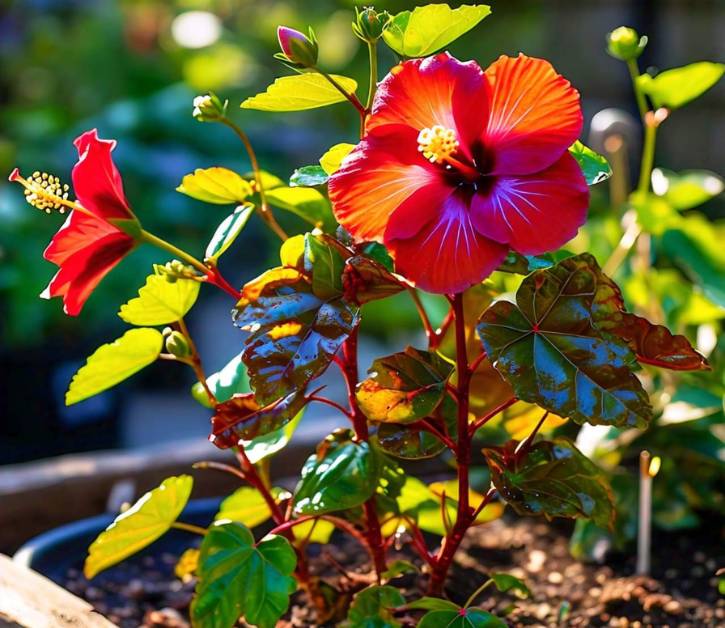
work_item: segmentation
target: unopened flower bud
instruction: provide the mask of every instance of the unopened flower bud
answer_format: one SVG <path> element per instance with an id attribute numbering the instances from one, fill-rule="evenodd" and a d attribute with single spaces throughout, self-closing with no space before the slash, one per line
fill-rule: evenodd
<path id="1" fill-rule="evenodd" d="M 191 356 L 191 350 L 187 340 L 181 332 L 174 330 L 172 330 L 169 334 L 165 336 L 165 347 L 167 352 L 178 358 L 187 358 Z"/>
<path id="2" fill-rule="evenodd" d="M 390 20 L 390 14 L 386 11 L 378 12 L 372 7 L 365 7 L 362 11 L 356 10 L 356 19 L 352 26 L 354 32 L 357 37 L 366 42 L 373 43 L 377 41 L 381 36 L 386 26 Z"/>
<path id="3" fill-rule="evenodd" d="M 228 101 L 222 102 L 213 92 L 205 95 L 201 95 L 194 98 L 193 103 L 193 110 L 192 115 L 197 121 L 204 122 L 217 121 L 225 116 L 228 103 Z"/>
<path id="4" fill-rule="evenodd" d="M 318 45 L 312 28 L 309 29 L 309 38 L 299 31 L 283 26 L 279 26 L 277 30 L 277 35 L 280 47 L 282 52 L 274 56 L 297 67 L 306 68 L 310 68 L 316 65 L 318 57 Z"/>
<path id="5" fill-rule="evenodd" d="M 615 58 L 625 61 L 633 60 L 641 55 L 646 45 L 648 40 L 646 36 L 640 37 L 636 31 L 630 27 L 620 26 L 607 35 L 608 53 Z"/>

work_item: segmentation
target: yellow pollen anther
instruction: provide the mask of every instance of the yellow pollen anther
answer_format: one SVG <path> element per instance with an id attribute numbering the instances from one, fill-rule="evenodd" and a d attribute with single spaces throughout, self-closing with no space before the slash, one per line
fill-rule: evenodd
<path id="1" fill-rule="evenodd" d="M 443 163 L 456 152 L 459 144 L 454 130 L 438 125 L 434 125 L 433 127 L 421 129 L 417 139 L 418 143 L 418 149 L 426 159 L 433 163 Z"/>
<path id="2" fill-rule="evenodd" d="M 25 180 L 15 171 L 10 180 L 19 181 L 23 186 L 26 201 L 32 206 L 48 214 L 56 211 L 61 214 L 65 213 L 67 208 L 73 204 L 68 200 L 69 186 L 61 182 L 59 178 L 45 172 L 36 171 Z"/>

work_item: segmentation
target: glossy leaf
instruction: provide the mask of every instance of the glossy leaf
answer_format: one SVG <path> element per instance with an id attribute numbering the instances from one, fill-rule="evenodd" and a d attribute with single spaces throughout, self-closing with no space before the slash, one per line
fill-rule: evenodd
<path id="1" fill-rule="evenodd" d="M 593 312 L 595 323 L 599 329 L 624 340 L 635 353 L 640 362 L 674 370 L 701 370 L 709 368 L 706 359 L 695 350 L 683 335 L 674 335 L 664 326 L 652 324 L 648 320 L 625 311 L 624 301 L 619 287 L 601 271 L 592 257 L 588 262 L 590 269 L 594 272 L 597 284 Z"/>
<path id="2" fill-rule="evenodd" d="M 420 628 L 506 628 L 507 624 L 496 616 L 488 612 L 478 608 L 469 607 L 465 609 L 449 610 L 441 610 L 431 611 L 424 615 L 416 627 Z"/>
<path id="3" fill-rule="evenodd" d="M 130 329 L 113 343 L 104 344 L 95 351 L 73 377 L 65 397 L 65 405 L 71 405 L 97 394 L 114 386 L 155 361 L 161 352 L 163 344 L 163 336 L 158 330 L 151 328 Z"/>
<path id="4" fill-rule="evenodd" d="M 577 160 L 588 185 L 594 185 L 606 180 L 612 175 L 611 168 L 606 158 L 591 149 L 578 140 L 569 148 L 569 153 Z"/>
<path id="5" fill-rule="evenodd" d="M 371 450 L 369 443 L 365 442 L 356 443 L 344 437 L 329 437 L 318 446 L 317 452 L 308 458 L 301 471 L 301 479 L 295 491 L 294 510 L 296 514 L 322 514 L 349 509 L 362 504 L 375 492 L 380 472 L 381 462 L 379 455 Z"/>
<path id="6" fill-rule="evenodd" d="M 176 188 L 178 192 L 207 203 L 220 204 L 242 203 L 253 194 L 253 189 L 249 182 L 235 172 L 223 167 L 213 167 L 205 169 L 198 168 L 191 174 L 184 176 L 180 185 Z"/>
<path id="7" fill-rule="evenodd" d="M 193 478 L 188 475 L 168 477 L 156 488 L 144 495 L 130 508 L 118 516 L 96 539 L 89 548 L 84 567 L 84 574 L 89 579 L 111 566 L 138 552 L 152 543 L 168 531 L 181 513 L 189 499 L 193 485 Z"/>
<path id="8" fill-rule="evenodd" d="M 279 268 L 267 272 L 244 287 L 236 312 L 236 325 L 250 333 L 242 357 L 248 368 L 252 386 L 260 403 L 268 404 L 305 386 L 309 381 L 323 372 L 358 321 L 358 311 L 339 299 L 325 302 L 311 292 L 311 287 L 304 276 L 295 269 Z"/>
<path id="9" fill-rule="evenodd" d="M 653 77 L 648 74 L 641 75 L 637 80 L 637 85 L 650 99 L 656 108 L 663 107 L 670 109 L 676 109 L 697 98 L 717 83 L 725 71 L 725 65 L 719 63 L 699 62 L 685 66 L 664 71 Z"/>
<path id="10" fill-rule="evenodd" d="M 492 480 L 502 498 L 518 513 L 524 515 L 544 515 L 548 520 L 554 517 L 587 518 L 602 526 L 612 526 L 615 514 L 611 492 L 600 469 L 580 452 L 569 439 L 557 438 L 550 441 L 538 441 L 524 454 L 515 451 L 519 442 L 511 441 L 503 448 L 484 449 Z"/>
<path id="11" fill-rule="evenodd" d="M 219 521 L 211 526 L 202 543 L 200 550 L 199 579 L 190 611 L 193 625 L 198 628 L 232 628 L 242 616 L 248 623 L 261 628 L 273 628 L 288 608 L 290 596 L 296 589 L 296 582 L 292 576 L 297 562 L 295 552 L 286 539 L 280 536 L 270 536 L 256 544 L 250 531 L 243 524 L 227 521 Z"/>
<path id="12" fill-rule="evenodd" d="M 280 248 L 280 259 L 281 265 L 301 271 L 304 269 L 305 234 L 298 234 L 289 238 L 283 242 Z"/>
<path id="13" fill-rule="evenodd" d="M 249 382 L 246 369 L 241 358 L 241 353 L 232 358 L 220 371 L 210 374 L 206 379 L 207 385 L 216 398 L 217 402 L 223 402 L 227 401 L 237 394 L 245 393 L 250 391 Z M 206 407 L 213 408 L 201 383 L 198 382 L 192 386 L 192 396 L 200 403 Z"/>
<path id="14" fill-rule="evenodd" d="M 321 166 L 314 165 L 298 167 L 290 177 L 290 187 L 311 187 L 325 185 L 330 177 Z"/>
<path id="15" fill-rule="evenodd" d="M 241 108 L 275 112 L 307 110 L 342 102 L 347 99 L 325 77 L 315 72 L 294 75 L 278 78 L 263 92 L 247 99 L 241 103 Z M 354 93 L 357 88 L 357 84 L 355 80 L 344 76 L 332 75 L 333 79 L 348 93 Z"/>
<path id="16" fill-rule="evenodd" d="M 414 425 L 405 425 L 398 423 L 380 423 L 376 428 L 375 439 L 380 448 L 387 453 L 398 458 L 412 460 L 419 460 L 433 457 L 445 450 L 445 444 L 428 431 L 422 429 Z"/>
<path id="17" fill-rule="evenodd" d="M 304 408 L 290 421 L 280 428 L 250 440 L 241 439 L 238 444 L 243 448 L 249 460 L 253 465 L 281 450 L 287 445 L 295 431 L 304 413 Z"/>
<path id="18" fill-rule="evenodd" d="M 395 619 L 392 610 L 405 605 L 405 599 L 397 589 L 391 586 L 371 586 L 357 593 L 354 598 L 348 614 L 348 621 L 346 625 L 350 628 L 399 628 L 402 624 Z"/>
<path id="19" fill-rule="evenodd" d="M 409 58 L 427 56 L 443 48 L 474 27 L 492 11 L 488 5 L 464 5 L 454 9 L 445 4 L 429 4 L 429 5 L 417 7 L 411 11 L 404 11 L 394 16 L 383 31 L 383 38 L 386 44 L 401 56 Z"/>
<path id="20" fill-rule="evenodd" d="M 441 611 L 458 611 L 460 606 L 448 600 L 435 597 L 427 597 L 427 596 L 411 602 L 407 606 L 408 609 L 418 610 Z"/>
<path id="21" fill-rule="evenodd" d="M 405 423 L 414 421 L 430 415 L 441 401 L 445 392 L 445 384 L 453 369 L 450 364 L 435 354 L 409 347 L 405 351 L 375 360 L 368 371 L 370 377 L 359 384 L 356 397 L 361 409 L 370 420 L 384 422 Z"/>
<path id="22" fill-rule="evenodd" d="M 346 260 L 342 279 L 345 298 L 352 303 L 362 305 L 371 301 L 386 298 L 405 290 L 404 284 L 398 279 L 382 264 L 367 256 L 356 255 Z"/>
<path id="23" fill-rule="evenodd" d="M 153 274 L 148 276 L 144 286 L 139 289 L 138 295 L 120 307 L 119 315 L 125 322 L 135 325 L 146 326 L 167 325 L 181 320 L 189 311 L 197 299 L 201 283 L 191 279 L 177 278 L 164 274 Z"/>
<path id="24" fill-rule="evenodd" d="M 663 197 L 675 209 L 682 211 L 696 207 L 722 193 L 724 187 L 722 178 L 715 173 L 703 170 L 690 170 L 677 173 L 666 169 L 657 168 L 652 171 L 652 190 L 659 196 Z"/>
<path id="25" fill-rule="evenodd" d="M 345 260 L 339 249 L 327 242 L 323 236 L 307 233 L 305 237 L 304 256 L 304 269 L 311 278 L 311 288 L 313 293 L 321 299 L 325 300 L 341 296 L 343 289 L 343 282 L 342 278 Z"/>
<path id="26" fill-rule="evenodd" d="M 205 259 L 216 261 L 233 243 L 245 226 L 254 211 L 254 206 L 250 205 L 243 205 L 236 208 L 233 213 L 228 216 L 220 223 L 208 244 L 205 251 Z"/>
<path id="27" fill-rule="evenodd" d="M 271 512 L 267 503 L 261 493 L 257 489 L 247 486 L 239 488 L 221 502 L 219 510 L 213 519 L 217 521 L 226 519 L 240 523 L 250 528 L 254 528 L 268 520 L 271 516 Z M 273 488 L 271 492 L 276 499 L 281 495 L 286 493 L 283 489 Z"/>
<path id="28" fill-rule="evenodd" d="M 519 398 L 536 404 L 558 415 L 582 423 L 644 427 L 652 417 L 648 396 L 632 370 L 635 358 L 624 342 L 600 331 L 593 320 L 594 299 L 598 286 L 599 269 L 591 256 L 586 254 L 564 260 L 554 267 L 536 272 L 524 279 L 516 295 L 516 304 L 504 301 L 497 302 L 485 312 L 478 327 L 483 344 L 495 367 L 509 382 Z"/>
<path id="29" fill-rule="evenodd" d="M 211 420 L 212 430 L 209 439 L 213 444 L 222 449 L 234 447 L 241 441 L 249 441 L 261 436 L 267 435 L 282 428 L 291 421 L 304 407 L 309 402 L 301 393 L 294 391 L 288 395 L 262 407 L 257 402 L 253 393 L 235 395 L 229 400 L 219 404 L 215 408 L 215 413 Z"/>
<path id="30" fill-rule="evenodd" d="M 329 202 L 318 190 L 308 187 L 278 187 L 266 192 L 266 199 L 273 206 L 297 215 L 312 225 L 328 231 L 333 231 L 336 224 Z"/>
<path id="31" fill-rule="evenodd" d="M 339 169 L 342 162 L 345 158 L 355 146 L 354 144 L 344 143 L 338 143 L 327 150 L 319 160 L 320 165 L 327 175 L 332 175 Z"/>

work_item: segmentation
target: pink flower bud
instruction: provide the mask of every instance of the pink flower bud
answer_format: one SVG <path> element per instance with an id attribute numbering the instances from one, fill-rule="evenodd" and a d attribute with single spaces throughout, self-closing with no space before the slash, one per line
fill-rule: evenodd
<path id="1" fill-rule="evenodd" d="M 294 29 L 283 26 L 279 26 L 277 30 L 278 39 L 284 60 L 295 65 L 302 67 L 312 67 L 317 63 L 318 51 L 318 46 L 311 28 L 309 37 Z"/>

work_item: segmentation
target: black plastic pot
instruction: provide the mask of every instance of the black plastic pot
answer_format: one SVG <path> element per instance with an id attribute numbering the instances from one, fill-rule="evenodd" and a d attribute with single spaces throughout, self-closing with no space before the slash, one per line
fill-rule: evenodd
<path id="1" fill-rule="evenodd" d="M 15 562 L 30 568 L 61 584 L 65 581 L 68 569 L 80 567 L 92 542 L 115 518 L 110 515 L 102 515 L 84 519 L 53 529 L 34 538 L 23 545 L 12 557 Z M 205 526 L 211 522 L 218 509 L 221 498 L 191 500 L 178 519 L 188 523 Z M 173 529 L 138 554 L 142 556 L 157 554 L 163 552 L 179 552 L 188 546 L 190 532 Z"/>

